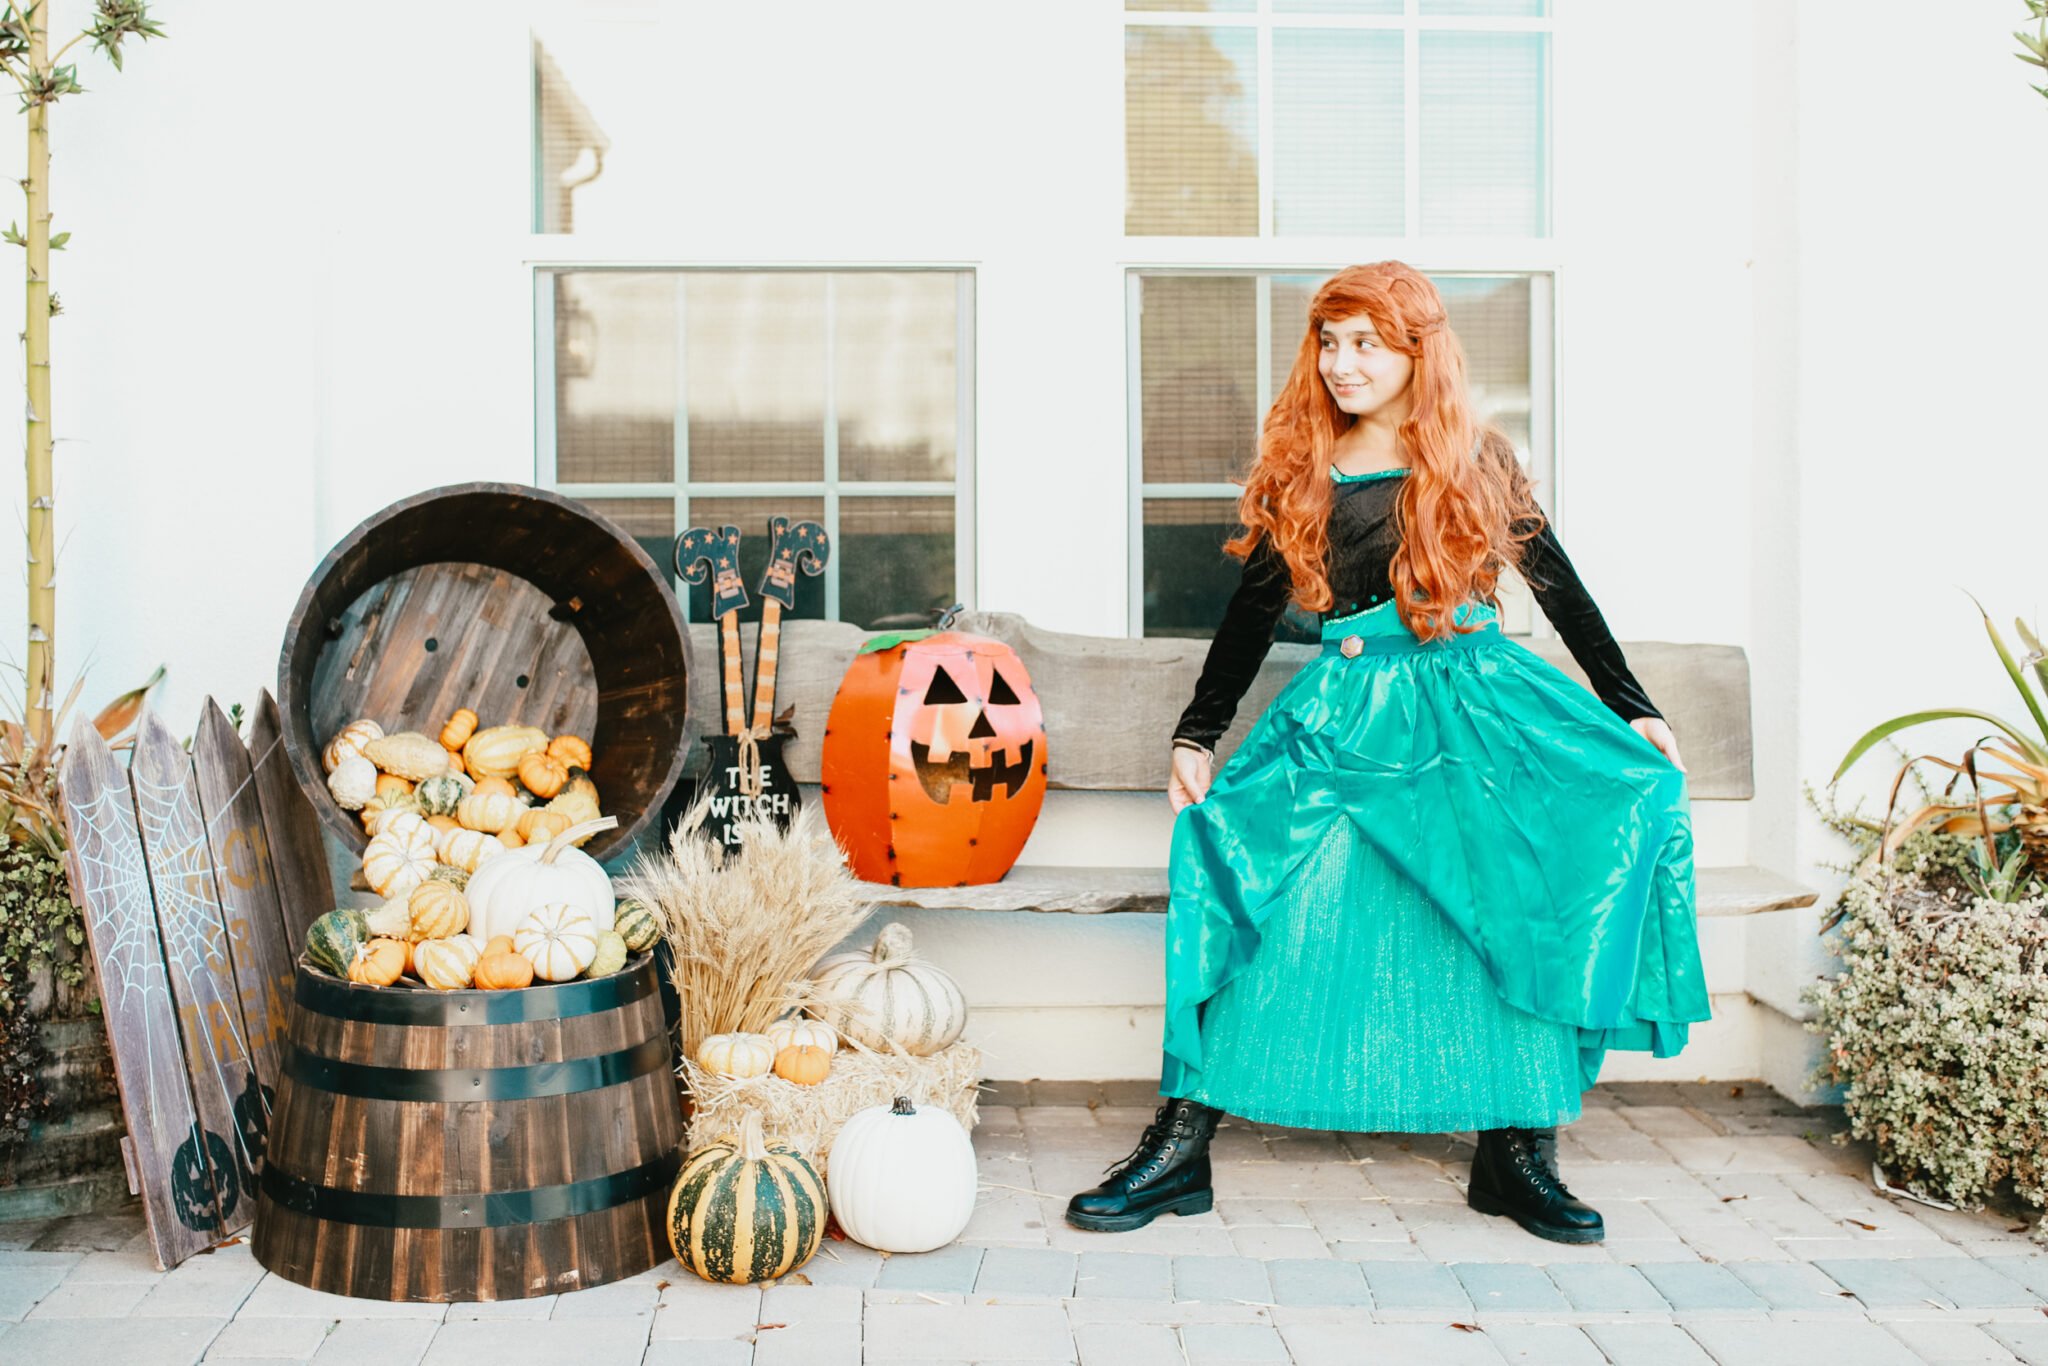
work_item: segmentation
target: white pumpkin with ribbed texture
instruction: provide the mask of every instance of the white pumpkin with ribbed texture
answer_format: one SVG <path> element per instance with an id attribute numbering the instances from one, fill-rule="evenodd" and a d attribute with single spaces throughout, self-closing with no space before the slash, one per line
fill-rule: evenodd
<path id="1" fill-rule="evenodd" d="M 823 960 L 812 974 L 814 996 L 809 1008 L 847 1038 L 877 1051 L 890 1052 L 893 1045 L 914 1056 L 927 1056 L 952 1044 L 963 1033 L 968 1013 L 964 996 L 950 975 L 913 955 L 910 929 L 898 922 L 884 927 L 870 950 L 832 955 Z"/>
<path id="2" fill-rule="evenodd" d="M 436 849 L 439 862 L 474 873 L 490 861 L 505 855 L 506 847 L 494 834 L 458 827 L 436 832 Z"/>
<path id="3" fill-rule="evenodd" d="M 422 822 L 417 826 L 380 834 L 371 839 L 364 852 L 362 864 L 365 878 L 378 895 L 387 898 L 403 896 L 433 871 L 436 859 L 431 829 Z"/>
<path id="4" fill-rule="evenodd" d="M 953 1242 L 965 1229 L 973 1213 L 978 1186 L 975 1155 L 966 1132 L 952 1115 L 939 1106 L 917 1106 L 899 1096 L 892 1106 L 878 1106 L 857 1112 L 843 1124 L 831 1143 L 825 1169 L 830 1173 L 828 1194 L 835 1219 L 851 1240 L 890 1253 L 926 1252 Z"/>
<path id="5" fill-rule="evenodd" d="M 606 817 L 567 829 L 552 840 L 498 854 L 476 870 L 464 890 L 471 908 L 470 932 L 487 940 L 500 934 L 515 934 L 532 912 L 547 904 L 567 904 L 589 915 L 598 933 L 614 927 L 616 904 L 610 878 L 597 861 L 574 847 L 575 841 L 616 825 L 616 817 Z"/>
<path id="6" fill-rule="evenodd" d="M 551 982 L 569 981 L 581 974 L 595 960 L 599 931 L 587 913 L 580 908 L 560 903 L 543 905 L 531 913 L 514 936 L 514 949 L 533 964 L 536 977 Z"/>
<path id="7" fill-rule="evenodd" d="M 829 1054 L 837 1050 L 840 1042 L 837 1032 L 828 1024 L 821 1021 L 792 1016 L 772 1022 L 762 1032 L 773 1044 L 778 1054 L 785 1049 L 793 1047 L 816 1047 Z"/>
<path id="8" fill-rule="evenodd" d="M 478 955 L 474 947 L 461 944 L 453 937 L 447 939 L 427 940 L 414 947 L 415 972 L 426 986 L 441 990 L 467 989 L 472 986 L 474 970 Z"/>
<path id="9" fill-rule="evenodd" d="M 371 741 L 382 738 L 385 733 L 377 723 L 368 719 L 359 719 L 352 722 L 335 735 L 323 751 L 322 760 L 325 771 L 331 774 L 345 758 L 352 756 L 361 757 L 365 746 Z"/>
<path id="10" fill-rule="evenodd" d="M 697 1065 L 719 1076 L 742 1080 L 766 1075 L 772 1067 L 776 1049 L 764 1035 L 746 1032 L 734 1032 L 708 1036 L 699 1045 L 695 1055 Z"/>

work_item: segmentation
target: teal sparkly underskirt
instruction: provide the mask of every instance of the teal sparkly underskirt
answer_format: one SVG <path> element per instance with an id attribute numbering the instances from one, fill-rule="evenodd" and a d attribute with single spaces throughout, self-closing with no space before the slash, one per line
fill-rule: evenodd
<path id="1" fill-rule="evenodd" d="M 1325 647 L 1284 689 L 1215 778 L 1206 799 L 1178 816 L 1172 846 L 1162 1089 L 1260 1122 L 1367 1132 L 1445 1132 L 1569 1121 L 1609 1047 L 1675 1055 L 1708 1009 L 1696 939 L 1691 828 L 1682 774 L 1588 691 L 1497 631 L 1488 609 L 1467 610 L 1483 629 L 1442 643 L 1417 643 L 1389 606 L 1325 626 Z"/>

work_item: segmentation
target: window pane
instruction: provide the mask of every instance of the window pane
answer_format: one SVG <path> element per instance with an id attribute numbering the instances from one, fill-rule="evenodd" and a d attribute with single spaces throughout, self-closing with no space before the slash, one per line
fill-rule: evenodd
<path id="1" fill-rule="evenodd" d="M 1144 505 L 1143 548 L 1143 623 L 1146 636 L 1208 637 L 1215 633 L 1223 607 L 1240 580 L 1241 564 L 1221 551 L 1222 543 L 1238 530 L 1235 501 L 1215 499 L 1146 499 Z"/>
<path id="2" fill-rule="evenodd" d="M 1403 0 L 1276 0 L 1274 8 L 1277 13 L 1312 14 L 1398 15 L 1403 12 Z"/>
<path id="3" fill-rule="evenodd" d="M 952 480 L 956 470 L 958 391 L 957 368 L 958 276 L 950 272 L 892 273 L 873 272 L 833 277 L 840 477 L 851 480 Z"/>
<path id="4" fill-rule="evenodd" d="M 665 576 L 673 572 L 674 504 L 672 499 L 617 499 L 587 498 L 578 500 L 586 507 L 616 524 L 647 552 Z"/>
<path id="5" fill-rule="evenodd" d="M 1547 236 L 1549 229 L 1545 193 L 1545 126 L 1544 73 L 1547 33 L 1424 32 L 1420 36 L 1420 90 L 1421 226 L 1424 233 Z"/>
<path id="6" fill-rule="evenodd" d="M 1499 424 L 1520 451 L 1530 448 L 1531 340 L 1531 286 L 1527 277 L 1506 278 L 1450 278 L 1437 280 L 1451 324 L 1468 356 L 1468 391 L 1480 418 Z"/>
<path id="7" fill-rule="evenodd" d="M 833 552 L 840 562 L 840 619 L 871 629 L 917 628 L 932 625 L 931 610 L 947 607 L 955 601 L 955 512 L 953 500 L 944 498 L 848 497 L 840 500 L 840 532 Z"/>
<path id="8" fill-rule="evenodd" d="M 1273 33 L 1274 169 L 1274 230 L 1276 234 L 1400 234 L 1404 229 L 1404 151 L 1403 36 L 1399 32 L 1281 29 Z"/>
<path id="9" fill-rule="evenodd" d="M 744 623 L 760 620 L 761 596 L 759 590 L 769 556 L 768 518 L 777 515 L 824 524 L 823 499 L 797 496 L 754 498 L 691 498 L 687 505 L 691 525 L 716 529 L 731 524 L 741 532 L 740 572 L 749 603 L 739 616 Z M 795 611 L 785 611 L 783 616 L 822 620 L 825 606 L 825 577 L 797 574 Z M 710 582 L 686 585 L 688 620 L 699 622 L 710 620 Z"/>
<path id="10" fill-rule="evenodd" d="M 1309 305 L 1328 275 L 1306 276 L 1277 276 L 1270 279 L 1270 315 L 1271 343 L 1269 379 L 1270 392 L 1277 396 L 1284 388 L 1306 337 Z"/>
<path id="11" fill-rule="evenodd" d="M 1258 231 L 1256 35 L 1250 28 L 1132 27 L 1126 29 L 1126 104 L 1127 232 L 1136 235 L 1256 235 Z"/>
<path id="12" fill-rule="evenodd" d="M 1520 17 L 1537 18 L 1546 17 L 1548 10 L 1546 0 L 1420 0 L 1420 14 L 1425 17 Z"/>
<path id="13" fill-rule="evenodd" d="M 826 347 L 825 275 L 810 272 L 700 273 L 685 275 L 684 320 L 690 481 L 701 482 L 818 480 L 823 478 Z"/>
<path id="14" fill-rule="evenodd" d="M 1217 482 L 1241 479 L 1255 451 L 1256 409 L 1255 281 L 1249 277 L 1152 276 L 1142 279 L 1141 358 L 1142 479 L 1147 482 Z"/>
<path id="15" fill-rule="evenodd" d="M 676 397 L 676 279 L 666 274 L 632 272 L 564 272 L 554 277 L 557 477 L 563 483 L 620 482 L 668 482 L 674 479 L 674 428 Z"/>

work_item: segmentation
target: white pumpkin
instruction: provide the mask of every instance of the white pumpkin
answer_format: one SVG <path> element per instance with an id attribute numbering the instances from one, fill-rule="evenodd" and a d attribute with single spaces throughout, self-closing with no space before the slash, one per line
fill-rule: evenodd
<path id="1" fill-rule="evenodd" d="M 440 862 L 474 874 L 489 861 L 502 856 L 507 852 L 506 846 L 493 834 L 458 826 L 437 832 L 435 839 L 436 853 Z"/>
<path id="2" fill-rule="evenodd" d="M 532 844 L 497 855 L 476 869 L 465 889 L 471 908 L 470 932 L 487 940 L 502 934 L 516 934 L 528 916 L 543 905 L 568 905 L 590 916 L 597 934 L 614 927 L 616 902 L 610 879 L 598 862 L 574 847 L 575 841 L 616 825 L 615 816 L 571 827 L 544 844 Z"/>
<path id="3" fill-rule="evenodd" d="M 857 1112 L 843 1124 L 830 1145 L 826 1166 L 830 1174 L 828 1193 L 834 1217 L 850 1239 L 881 1251 L 897 1253 L 925 1252 L 955 1241 L 966 1228 L 974 1209 L 978 1185 L 975 1156 L 967 1133 L 949 1112 L 934 1106 L 917 1107 L 899 1096 L 893 1106 L 876 1106 Z"/>
<path id="4" fill-rule="evenodd" d="M 441 990 L 467 989 L 472 985 L 477 955 L 473 948 L 459 944 L 452 938 L 423 941 L 414 948 L 415 973 L 426 986 Z"/>
<path id="5" fill-rule="evenodd" d="M 416 827 L 400 832 L 380 834 L 371 839 L 364 853 L 362 864 L 366 880 L 377 894 L 388 899 L 405 896 L 431 873 L 436 862 L 431 830 L 422 822 Z"/>
<path id="6" fill-rule="evenodd" d="M 892 1043 L 913 1056 L 926 1056 L 947 1047 L 959 1038 L 968 1019 L 965 997 L 949 974 L 913 955 L 910 929 L 897 922 L 883 928 L 870 951 L 827 956 L 812 973 L 815 995 L 809 1009 L 835 1026 L 842 1035 L 876 1051 L 889 1051 Z"/>
<path id="7" fill-rule="evenodd" d="M 816 1047 L 829 1054 L 835 1052 L 839 1046 L 839 1036 L 832 1026 L 821 1021 L 792 1016 L 772 1022 L 763 1032 L 779 1053 L 784 1049 L 794 1047 Z"/>
<path id="8" fill-rule="evenodd" d="M 698 1047 L 695 1060 L 700 1067 L 717 1075 L 737 1079 L 747 1079 L 766 1075 L 772 1067 L 776 1049 L 764 1035 L 744 1032 L 709 1035 Z"/>
<path id="9" fill-rule="evenodd" d="M 356 753 L 346 754 L 328 773 L 327 784 L 331 795 L 337 804 L 345 810 L 361 810 L 375 794 L 377 771 L 369 760 Z"/>
<path id="10" fill-rule="evenodd" d="M 433 839 L 434 832 L 426 825 L 425 818 L 416 811 L 401 807 L 386 807 L 378 810 L 368 818 L 368 833 L 373 836 L 395 831 L 407 836 L 414 829 L 428 829 L 428 838 Z"/>
<path id="11" fill-rule="evenodd" d="M 562 904 L 548 904 L 533 911 L 514 936 L 514 949 L 533 964 L 536 977 L 542 980 L 560 982 L 572 980 L 590 966 L 597 953 L 599 931 L 587 913 L 580 908 Z"/>
<path id="12" fill-rule="evenodd" d="M 345 758 L 352 756 L 361 757 L 365 746 L 371 741 L 383 738 L 384 732 L 376 722 L 368 719 L 358 719 L 345 727 L 330 740 L 322 755 L 323 767 L 331 775 Z"/>

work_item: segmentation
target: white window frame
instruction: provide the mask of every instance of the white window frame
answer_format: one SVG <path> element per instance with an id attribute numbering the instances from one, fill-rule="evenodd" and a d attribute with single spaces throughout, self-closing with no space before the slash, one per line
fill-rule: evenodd
<path id="1" fill-rule="evenodd" d="M 691 526 L 691 499 L 800 497 L 822 499 L 825 531 L 838 543 L 842 501 L 850 498 L 951 497 L 954 501 L 954 602 L 975 602 L 974 397 L 975 274 L 971 266 L 927 263 L 781 266 L 561 260 L 533 263 L 536 484 L 577 499 L 672 499 L 676 535 Z M 689 475 L 685 313 L 681 296 L 683 280 L 693 274 L 728 273 L 760 274 L 780 271 L 824 276 L 825 296 L 820 365 L 824 380 L 824 464 L 820 479 L 740 482 L 692 480 Z M 559 479 L 554 298 L 553 280 L 558 274 L 603 272 L 667 275 L 677 284 L 676 401 L 673 425 L 675 479 L 661 482 L 563 482 Z M 839 470 L 835 275 L 878 273 L 946 273 L 956 276 L 956 428 L 955 475 L 952 480 L 842 481 Z M 825 619 L 839 620 L 841 556 L 828 558 L 823 577 Z M 662 567 L 669 573 L 686 621 L 690 619 L 690 593 L 670 564 Z"/>
<path id="2" fill-rule="evenodd" d="M 1554 2 L 1545 17 L 1423 16 L 1420 0 L 1404 0 L 1401 13 L 1385 15 L 1299 14 L 1277 12 L 1274 0 L 1258 0 L 1247 12 L 1124 11 L 1124 27 L 1253 28 L 1257 35 L 1259 236 L 1126 235 L 1123 266 L 1126 283 L 1128 524 L 1127 634 L 1137 639 L 1145 633 L 1143 593 L 1144 509 L 1147 498 L 1235 498 L 1243 491 L 1238 483 L 1154 484 L 1143 480 L 1141 277 L 1175 274 L 1256 277 L 1256 415 L 1262 421 L 1272 401 L 1269 359 L 1273 324 L 1267 276 L 1330 274 L 1350 263 L 1402 259 L 1429 276 L 1524 276 L 1531 280 L 1530 347 L 1530 449 L 1521 453 L 1550 518 L 1561 518 L 1564 496 L 1556 447 L 1561 395 L 1557 317 L 1567 271 L 1552 232 L 1555 172 L 1551 109 L 1557 25 Z M 1272 33 L 1278 29 L 1403 31 L 1404 35 L 1404 232 L 1401 236 L 1274 236 Z M 1420 97 L 1420 35 L 1432 31 L 1548 33 L 1553 39 L 1544 45 L 1540 236 L 1426 236 L 1421 232 Z M 1531 634 L 1548 634 L 1548 626 L 1531 611 Z M 1244 436 L 1249 450 L 1257 428 Z"/>

